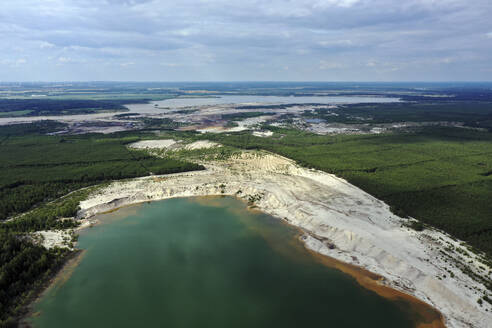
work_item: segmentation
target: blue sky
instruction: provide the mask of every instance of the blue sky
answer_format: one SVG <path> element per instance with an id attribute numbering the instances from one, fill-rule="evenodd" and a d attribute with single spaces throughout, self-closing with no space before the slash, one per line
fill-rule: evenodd
<path id="1" fill-rule="evenodd" d="M 209 0 L 2 0 L 0 4 L 0 81 L 61 81 L 78 80 L 185 81 L 265 80 L 274 81 L 474 81 L 492 80 L 492 0 L 265 0 L 261 1 Z"/>

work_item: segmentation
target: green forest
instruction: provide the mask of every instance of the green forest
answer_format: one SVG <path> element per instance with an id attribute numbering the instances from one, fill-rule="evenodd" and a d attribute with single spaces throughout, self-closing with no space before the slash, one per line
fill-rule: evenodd
<path id="1" fill-rule="evenodd" d="M 24 307 L 26 302 L 30 301 L 43 284 L 64 262 L 70 251 L 61 249 L 54 249 L 48 250 L 42 246 L 36 245 L 30 242 L 20 239 L 16 233 L 0 229 L 0 327 L 17 327 L 18 316 L 23 314 L 25 311 Z"/>
<path id="2" fill-rule="evenodd" d="M 172 159 L 165 159 L 153 157 L 144 152 L 129 150 L 125 145 L 141 138 L 139 134 L 124 133 L 108 135 L 50 136 L 18 134 L 2 135 L 2 126 L 0 133 L 3 138 L 0 142 L 0 151 L 4 154 L 0 158 L 0 220 L 4 220 L 13 215 L 24 212 L 39 203 L 62 196 L 73 190 L 110 180 L 137 177 L 152 174 L 163 174 L 202 169 L 199 165 Z M 24 132 L 27 128 L 19 126 L 20 130 Z"/>
<path id="3" fill-rule="evenodd" d="M 312 111 L 305 111 L 302 115 L 306 118 L 318 118 L 328 122 L 347 123 L 369 123 L 373 124 L 407 122 L 462 122 L 467 126 L 482 128 L 492 131 L 492 106 L 490 101 L 474 101 L 434 102 L 427 101 L 425 102 L 410 102 L 370 104 L 351 104 L 339 106 L 338 108 L 319 108 Z"/>
<path id="4" fill-rule="evenodd" d="M 87 114 L 102 111 L 127 111 L 128 109 L 122 105 L 135 102 L 136 100 L 119 99 L 103 100 L 81 99 L 67 99 L 63 100 L 55 99 L 10 99 L 0 98 L 0 117 L 13 116 L 30 116 L 53 115 L 62 115 Z M 139 99 L 138 102 L 142 102 L 146 99 Z"/>

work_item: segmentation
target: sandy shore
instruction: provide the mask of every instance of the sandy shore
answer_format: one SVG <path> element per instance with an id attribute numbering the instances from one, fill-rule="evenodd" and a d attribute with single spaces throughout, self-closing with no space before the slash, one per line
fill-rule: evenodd
<path id="1" fill-rule="evenodd" d="M 282 219 L 304 231 L 303 240 L 307 248 L 317 253 L 331 257 L 339 261 L 359 267 L 383 277 L 378 283 L 413 296 L 439 310 L 443 314 L 446 327 L 490 327 L 492 321 L 491 306 L 486 303 L 480 306 L 477 302 L 486 289 L 484 285 L 462 272 L 459 267 L 464 264 L 472 271 L 483 276 L 491 272 L 490 268 L 481 263 L 478 256 L 470 253 L 462 243 L 439 231 L 431 230 L 417 232 L 404 226 L 407 221 L 392 214 L 388 205 L 334 175 L 299 167 L 292 161 L 276 155 L 256 152 L 244 152 L 234 157 L 224 160 L 204 163 L 208 170 L 142 178 L 116 182 L 96 192 L 80 204 L 79 217 L 89 219 L 95 215 L 126 205 L 175 197 L 218 195 L 233 195 L 251 202 L 259 209 L 269 214 Z"/>

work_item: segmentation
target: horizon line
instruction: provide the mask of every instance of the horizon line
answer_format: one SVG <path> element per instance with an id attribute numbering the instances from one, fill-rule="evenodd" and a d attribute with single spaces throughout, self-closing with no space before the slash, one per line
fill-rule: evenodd
<path id="1" fill-rule="evenodd" d="M 327 81 L 307 80 L 299 81 L 277 80 L 184 80 L 180 81 L 150 80 L 57 80 L 24 80 L 22 81 L 0 81 L 0 83 L 6 83 L 10 84 L 17 83 L 92 83 L 166 83 L 492 83 L 492 80 L 438 80 L 424 81 L 420 80 L 382 81 L 359 81 L 355 80 L 339 81 Z"/>

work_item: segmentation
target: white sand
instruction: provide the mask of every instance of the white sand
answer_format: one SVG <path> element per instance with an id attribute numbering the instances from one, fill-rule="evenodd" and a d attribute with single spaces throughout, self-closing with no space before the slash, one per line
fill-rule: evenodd
<path id="1" fill-rule="evenodd" d="M 160 149 L 167 149 L 176 144 L 176 141 L 172 139 L 163 139 L 161 140 L 145 140 L 136 142 L 129 145 L 130 148 L 139 149 L 147 149 L 151 148 Z"/>
<path id="2" fill-rule="evenodd" d="M 139 149 L 154 149 L 176 151 L 182 149 L 190 150 L 205 149 L 213 148 L 223 146 L 217 143 L 207 140 L 196 141 L 191 143 L 186 144 L 180 141 L 179 142 L 172 139 L 165 139 L 161 140 L 148 140 L 140 141 L 133 143 L 129 145 L 130 148 Z"/>
<path id="3" fill-rule="evenodd" d="M 254 131 L 253 130 L 252 135 L 259 137 L 269 137 L 273 135 L 273 132 L 271 131 Z"/>
<path id="4" fill-rule="evenodd" d="M 308 248 L 342 261 L 360 266 L 386 278 L 385 284 L 413 295 L 432 305 L 443 313 L 448 327 L 491 327 L 492 319 L 490 304 L 485 303 L 481 308 L 476 302 L 485 289 L 483 284 L 473 280 L 458 269 L 456 263 L 464 263 L 475 272 L 483 276 L 491 269 L 482 264 L 476 255 L 463 256 L 460 252 L 446 250 L 452 260 L 443 258 L 441 251 L 450 245 L 467 253 L 465 248 L 445 234 L 437 231 L 416 232 L 401 225 L 407 221 L 392 214 L 386 204 L 339 178 L 323 172 L 298 167 L 294 162 L 276 155 L 261 153 L 245 153 L 223 162 L 205 163 L 208 170 L 175 174 L 158 177 L 148 177 L 112 183 L 81 203 L 80 217 L 89 217 L 124 205 L 146 201 L 178 197 L 213 195 L 236 195 L 245 199 L 250 196 L 261 195 L 261 199 L 254 204 L 263 211 L 301 228 L 306 234 L 304 242 Z"/>
<path id="5" fill-rule="evenodd" d="M 220 147 L 223 145 L 218 144 L 218 143 L 207 140 L 201 140 L 203 141 L 198 141 L 188 144 L 184 145 L 184 149 L 188 150 L 205 149 Z"/>
<path id="6" fill-rule="evenodd" d="M 72 249 L 74 248 L 70 247 L 70 242 L 73 236 L 70 234 L 70 230 L 50 230 L 48 231 L 38 231 L 31 234 L 31 237 L 35 240 L 41 245 L 48 249 L 50 249 L 56 246 L 56 247 Z"/>

